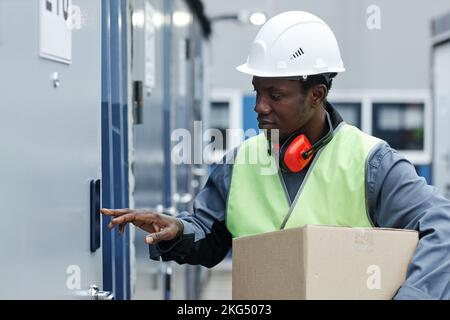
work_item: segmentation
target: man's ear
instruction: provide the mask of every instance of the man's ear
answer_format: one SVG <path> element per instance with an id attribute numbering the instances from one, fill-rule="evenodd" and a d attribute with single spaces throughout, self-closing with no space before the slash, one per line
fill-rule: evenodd
<path id="1" fill-rule="evenodd" d="M 327 87 L 323 84 L 318 84 L 311 88 L 311 103 L 313 107 L 321 106 L 323 102 L 327 96 L 328 91 Z"/>

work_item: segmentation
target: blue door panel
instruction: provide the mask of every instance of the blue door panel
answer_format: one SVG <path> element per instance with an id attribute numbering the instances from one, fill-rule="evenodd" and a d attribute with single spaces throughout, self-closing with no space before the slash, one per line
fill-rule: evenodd
<path id="1" fill-rule="evenodd" d="M 126 0 L 102 0 L 102 145 L 102 176 L 103 182 L 102 197 L 102 207 L 113 208 L 125 208 L 129 206 L 128 191 L 128 128 L 127 124 L 128 118 L 127 89 L 126 22 Z M 103 229 L 103 268 L 104 290 L 113 291 L 117 300 L 130 299 L 129 236 L 129 228 L 126 228 L 124 236 L 118 234 L 118 230 L 111 231 L 107 228 L 110 218 L 104 218 L 102 223 Z"/>

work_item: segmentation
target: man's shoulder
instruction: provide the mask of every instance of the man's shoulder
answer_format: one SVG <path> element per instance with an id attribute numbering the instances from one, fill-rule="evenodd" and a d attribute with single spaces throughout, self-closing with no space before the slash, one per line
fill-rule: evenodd
<path id="1" fill-rule="evenodd" d="M 383 163 L 386 166 L 395 164 L 396 162 L 404 160 L 409 162 L 406 157 L 395 149 L 390 146 L 386 141 L 381 140 L 380 143 L 376 144 L 369 155 L 368 160 L 369 165 L 376 168 L 380 167 Z"/>

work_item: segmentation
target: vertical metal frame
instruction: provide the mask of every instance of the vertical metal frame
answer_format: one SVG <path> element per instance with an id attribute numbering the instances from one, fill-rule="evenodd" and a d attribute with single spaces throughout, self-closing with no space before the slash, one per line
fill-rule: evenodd
<path id="1" fill-rule="evenodd" d="M 102 175 L 104 183 L 102 195 L 103 207 L 114 208 L 123 208 L 128 207 L 129 200 L 128 191 L 128 138 L 127 69 L 127 27 L 126 0 L 102 0 Z M 102 223 L 103 243 L 103 266 L 104 290 L 113 291 L 117 300 L 130 299 L 129 230 L 127 226 L 124 236 L 119 235 L 118 230 L 111 231 L 107 228 L 110 218 L 105 218 Z"/>

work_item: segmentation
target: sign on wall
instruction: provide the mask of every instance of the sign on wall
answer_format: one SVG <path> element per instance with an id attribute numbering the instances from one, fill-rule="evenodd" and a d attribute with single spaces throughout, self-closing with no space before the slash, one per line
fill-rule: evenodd
<path id="1" fill-rule="evenodd" d="M 69 64 L 72 62 L 72 30 L 70 23 L 70 11 L 72 0 L 40 0 L 39 17 L 39 32 L 40 56 L 44 58 Z"/>

